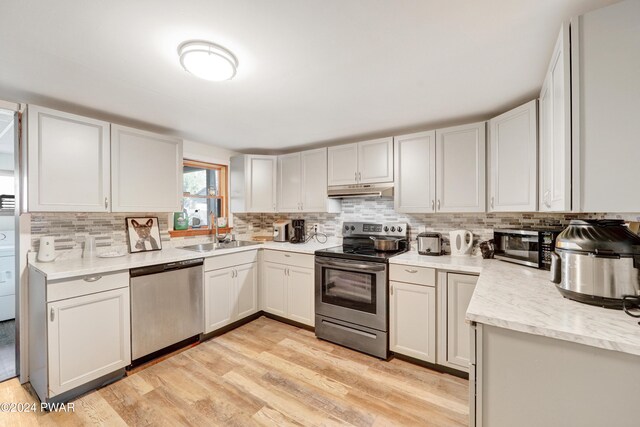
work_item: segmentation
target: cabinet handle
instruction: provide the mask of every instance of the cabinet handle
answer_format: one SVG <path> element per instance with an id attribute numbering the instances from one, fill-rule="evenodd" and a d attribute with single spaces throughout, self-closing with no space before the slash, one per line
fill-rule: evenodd
<path id="1" fill-rule="evenodd" d="M 440 199 L 439 198 L 437 201 L 437 209 L 439 212 L 441 205 Z"/>
<path id="2" fill-rule="evenodd" d="M 494 208 L 494 197 L 491 197 L 491 201 L 490 202 L 491 208 Z"/>
<path id="3" fill-rule="evenodd" d="M 99 275 L 95 275 L 97 276 L 88 276 L 83 278 L 84 281 L 89 282 L 95 282 L 101 279 L 103 277 Z"/>
<path id="4" fill-rule="evenodd" d="M 289 269 L 287 269 L 289 268 L 285 269 L 285 275 L 288 276 L 289 274 Z"/>
<path id="5" fill-rule="evenodd" d="M 362 173 L 358 172 L 358 182 L 362 181 L 361 180 L 361 174 Z"/>
<path id="6" fill-rule="evenodd" d="M 53 323 L 55 316 L 55 312 L 53 306 L 50 310 L 50 321 L 52 321 Z"/>
<path id="7" fill-rule="evenodd" d="M 286 257 L 290 257 L 292 255 L 288 254 L 283 255 Z"/>
<path id="8" fill-rule="evenodd" d="M 391 285 L 390 289 L 390 293 L 392 296 L 394 292 L 394 288 L 393 285 Z"/>
<path id="9" fill-rule="evenodd" d="M 354 174 L 354 179 L 357 183 L 358 179 L 358 174 L 356 171 Z"/>
<path id="10" fill-rule="evenodd" d="M 105 209 L 108 209 L 108 199 L 109 198 L 105 197 L 104 202 Z"/>
<path id="11" fill-rule="evenodd" d="M 431 210 L 434 211 L 435 209 L 435 202 L 433 199 L 431 202 Z"/>
<path id="12" fill-rule="evenodd" d="M 417 273 L 418 271 L 419 270 L 411 269 L 405 269 L 406 272 L 410 273 L 414 274 L 412 273 Z"/>

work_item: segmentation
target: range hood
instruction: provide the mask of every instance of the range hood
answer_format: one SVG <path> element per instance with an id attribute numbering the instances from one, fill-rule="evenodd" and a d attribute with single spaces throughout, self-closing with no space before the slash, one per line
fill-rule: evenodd
<path id="1" fill-rule="evenodd" d="M 361 198 L 393 198 L 394 192 L 394 187 L 393 183 L 388 183 L 384 184 L 360 184 L 340 186 L 328 186 L 328 197 L 334 199 Z"/>

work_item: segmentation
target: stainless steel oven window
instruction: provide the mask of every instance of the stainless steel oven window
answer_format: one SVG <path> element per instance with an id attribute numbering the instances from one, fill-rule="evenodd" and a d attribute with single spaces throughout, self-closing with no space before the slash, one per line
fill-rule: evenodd
<path id="1" fill-rule="evenodd" d="M 369 313 L 376 313 L 376 306 L 377 302 L 376 293 L 376 275 L 371 273 L 358 272 L 342 270 L 328 267 L 324 267 L 322 277 L 322 302 Z"/>

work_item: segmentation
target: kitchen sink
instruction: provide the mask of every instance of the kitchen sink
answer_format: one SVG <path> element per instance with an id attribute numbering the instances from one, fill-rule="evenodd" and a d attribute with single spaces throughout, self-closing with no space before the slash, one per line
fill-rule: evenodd
<path id="1" fill-rule="evenodd" d="M 248 241 L 244 241 L 239 240 L 235 241 L 230 241 L 215 243 L 198 244 L 181 247 L 178 248 L 192 251 L 197 252 L 207 252 L 219 249 L 226 249 L 257 245 L 261 244 L 260 242 Z"/>

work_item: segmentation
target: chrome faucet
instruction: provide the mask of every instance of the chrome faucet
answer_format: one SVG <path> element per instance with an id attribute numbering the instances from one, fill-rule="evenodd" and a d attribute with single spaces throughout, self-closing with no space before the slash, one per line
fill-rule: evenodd
<path id="1" fill-rule="evenodd" d="M 219 228 L 217 224 L 218 223 L 217 218 L 215 215 L 214 211 L 210 211 L 210 217 L 212 222 L 212 226 L 215 230 L 214 235 L 214 243 L 217 243 L 221 241 L 225 241 L 228 237 L 228 233 L 225 233 L 221 240 L 220 239 L 219 232 Z"/>

